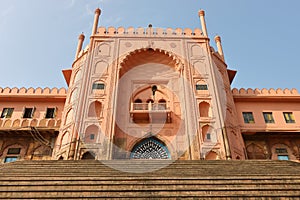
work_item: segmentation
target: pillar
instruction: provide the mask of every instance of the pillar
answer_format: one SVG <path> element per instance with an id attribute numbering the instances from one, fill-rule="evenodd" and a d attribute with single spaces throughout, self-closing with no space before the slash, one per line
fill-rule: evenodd
<path id="1" fill-rule="evenodd" d="M 97 32 L 98 25 L 99 19 L 100 13 L 101 15 L 101 11 L 98 7 L 95 11 L 94 22 L 92 31 L 92 35 L 95 35 Z"/>
<path id="2" fill-rule="evenodd" d="M 78 43 L 75 57 L 75 61 L 77 59 L 81 50 L 82 50 L 83 42 L 85 38 L 84 34 L 80 34 L 78 39 Z"/>
<path id="3" fill-rule="evenodd" d="M 222 58 L 224 62 L 224 55 L 222 46 L 221 41 L 221 37 L 217 35 L 215 38 L 214 37 L 216 43 L 218 52 Z"/>
<path id="4" fill-rule="evenodd" d="M 208 36 L 207 31 L 205 19 L 205 11 L 203 10 L 199 10 L 198 15 L 200 19 L 201 24 L 203 33 L 205 37 L 206 36 L 207 37 Z"/>

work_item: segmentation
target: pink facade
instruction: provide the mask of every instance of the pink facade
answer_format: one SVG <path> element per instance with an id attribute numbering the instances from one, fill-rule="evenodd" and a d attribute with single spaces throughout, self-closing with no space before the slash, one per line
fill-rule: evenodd
<path id="1" fill-rule="evenodd" d="M 168 159 L 172 160 L 227 159 L 282 159 L 299 160 L 300 137 L 298 135 L 300 128 L 298 121 L 300 117 L 300 96 L 296 90 L 273 90 L 231 89 L 231 84 L 237 71 L 227 69 L 220 37 L 215 38 L 217 52 L 212 48 L 208 37 L 203 10 L 198 12 L 202 29 L 163 29 L 150 26 L 146 28 L 98 27 L 98 22 L 101 11 L 96 9 L 91 39 L 88 46 L 83 49 L 84 34 L 79 36 L 75 59 L 71 69 L 62 70 L 69 89 L 0 88 L 0 97 L 2 114 L 0 124 L 0 155 L 3 162 L 19 159 L 87 159 L 107 160 L 116 159 Z"/>

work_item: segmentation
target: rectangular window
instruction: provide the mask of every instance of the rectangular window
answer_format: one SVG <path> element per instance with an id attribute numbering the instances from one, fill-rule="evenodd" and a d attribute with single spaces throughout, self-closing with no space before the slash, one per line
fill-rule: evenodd
<path id="1" fill-rule="evenodd" d="M 95 136 L 94 134 L 90 134 L 90 140 L 94 140 Z"/>
<path id="2" fill-rule="evenodd" d="M 105 84 L 101 83 L 93 83 L 92 89 L 97 89 L 104 90 L 105 86 Z"/>
<path id="3" fill-rule="evenodd" d="M 20 154 L 21 148 L 9 148 L 7 153 L 8 155 L 11 154 Z"/>
<path id="4" fill-rule="evenodd" d="M 253 113 L 251 112 L 243 112 L 242 115 L 243 113 L 244 123 L 255 123 L 254 120 Z"/>
<path id="5" fill-rule="evenodd" d="M 14 110 L 14 108 L 3 108 L 2 115 L 1 113 L 1 118 L 11 118 L 12 114 Z"/>
<path id="6" fill-rule="evenodd" d="M 275 151 L 277 154 L 283 154 L 281 153 L 285 154 L 288 153 L 286 148 L 276 148 Z"/>
<path id="7" fill-rule="evenodd" d="M 56 109 L 54 108 L 47 108 L 45 118 L 54 118 L 55 117 L 55 113 Z"/>
<path id="8" fill-rule="evenodd" d="M 289 156 L 287 155 L 278 155 L 277 158 L 279 160 L 289 160 Z"/>
<path id="9" fill-rule="evenodd" d="M 33 117 L 34 109 L 35 108 L 25 108 L 23 116 L 23 118 L 32 118 Z"/>
<path id="10" fill-rule="evenodd" d="M 264 116 L 265 123 L 275 123 L 272 112 L 263 112 L 263 116 Z"/>
<path id="11" fill-rule="evenodd" d="M 16 161 L 18 158 L 17 156 L 8 156 L 7 158 L 6 156 L 4 162 L 7 163 Z"/>
<path id="12" fill-rule="evenodd" d="M 208 90 L 208 86 L 205 84 L 197 84 L 196 86 L 196 90 Z"/>
<path id="13" fill-rule="evenodd" d="M 283 113 L 286 123 L 295 123 L 295 120 L 292 112 L 283 112 Z"/>
<path id="14" fill-rule="evenodd" d="M 206 139 L 209 140 L 211 140 L 211 134 L 209 133 L 206 134 Z"/>

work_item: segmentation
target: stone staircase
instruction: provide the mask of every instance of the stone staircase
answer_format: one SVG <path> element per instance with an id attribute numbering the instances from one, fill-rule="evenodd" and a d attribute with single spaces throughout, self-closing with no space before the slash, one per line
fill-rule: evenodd
<path id="1" fill-rule="evenodd" d="M 125 160 L 103 161 L 88 160 L 70 161 L 59 160 L 57 161 L 19 161 L 0 165 L 0 199 L 93 199 L 107 198 L 116 199 L 120 198 L 125 199 L 224 199 L 300 199 L 300 164 L 288 161 L 261 161 L 257 160 L 237 161 L 178 161 L 172 162 L 164 160 Z"/>

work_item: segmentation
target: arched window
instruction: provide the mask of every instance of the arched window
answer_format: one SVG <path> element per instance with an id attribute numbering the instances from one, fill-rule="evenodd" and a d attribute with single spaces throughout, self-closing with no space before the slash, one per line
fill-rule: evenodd
<path id="1" fill-rule="evenodd" d="M 166 104 L 166 100 L 164 99 L 160 99 L 158 102 L 158 109 L 161 110 L 165 110 L 167 108 Z"/>
<path id="2" fill-rule="evenodd" d="M 154 100 L 150 99 L 149 99 L 145 102 L 149 103 L 152 102 L 150 103 L 154 103 Z"/>
<path id="3" fill-rule="evenodd" d="M 89 126 L 88 126 L 85 132 L 85 135 L 83 139 L 82 137 L 82 141 L 86 143 L 96 143 L 97 138 L 98 136 L 99 128 L 95 125 L 91 125 Z"/>
<path id="4" fill-rule="evenodd" d="M 211 127 L 207 125 L 206 125 L 202 127 L 202 137 L 204 141 L 210 141 L 211 139 L 211 132 L 210 134 L 211 130 Z"/>
<path id="5" fill-rule="evenodd" d="M 163 142 L 154 137 L 150 137 L 143 140 L 134 146 L 134 147 L 131 153 L 130 158 L 135 159 L 170 159 L 170 155 L 169 151 Z"/>
<path id="6" fill-rule="evenodd" d="M 144 110 L 145 105 L 142 105 L 142 100 L 140 99 L 136 99 L 134 102 L 134 110 Z"/>
<path id="7" fill-rule="evenodd" d="M 141 99 L 137 99 L 133 102 L 136 103 L 142 103 L 142 100 Z"/>

